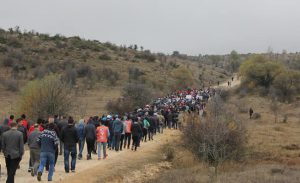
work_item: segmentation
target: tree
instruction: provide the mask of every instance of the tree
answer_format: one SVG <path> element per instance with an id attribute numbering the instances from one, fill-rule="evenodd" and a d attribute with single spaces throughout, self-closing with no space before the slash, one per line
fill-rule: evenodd
<path id="1" fill-rule="evenodd" d="M 19 113 L 23 113 L 27 115 L 31 119 L 36 119 L 39 117 L 47 117 L 50 115 L 65 115 L 73 109 L 74 96 L 72 90 L 69 85 L 62 81 L 60 76 L 56 75 L 49 75 L 40 80 L 35 80 L 28 83 L 24 88 L 21 93 L 21 97 L 19 103 Z"/>
<path id="2" fill-rule="evenodd" d="M 208 102 L 207 116 L 200 121 L 189 120 L 184 130 L 185 139 L 187 143 L 189 148 L 200 158 L 208 162 L 215 170 L 215 176 L 218 172 L 218 168 L 220 164 L 227 160 L 236 160 L 240 159 L 243 155 L 247 138 L 246 137 L 246 130 L 245 126 L 241 121 L 237 119 L 235 115 L 230 112 L 225 106 L 220 96 L 216 95 L 211 100 L 209 104 Z"/>
<path id="3" fill-rule="evenodd" d="M 175 79 L 175 83 L 174 87 L 177 87 L 173 89 L 181 89 L 189 87 L 192 87 L 194 85 L 195 81 L 193 76 L 191 70 L 190 70 L 185 67 L 181 66 L 182 67 L 179 67 L 172 71 L 174 72 L 172 73 Z"/>
<path id="4" fill-rule="evenodd" d="M 269 88 L 273 83 L 276 77 L 284 71 L 285 69 L 283 65 L 275 62 L 273 62 L 265 57 L 261 56 L 254 56 L 242 64 L 240 68 L 239 73 L 242 77 L 242 80 L 244 84 L 257 86 L 261 86 L 267 88 Z"/>

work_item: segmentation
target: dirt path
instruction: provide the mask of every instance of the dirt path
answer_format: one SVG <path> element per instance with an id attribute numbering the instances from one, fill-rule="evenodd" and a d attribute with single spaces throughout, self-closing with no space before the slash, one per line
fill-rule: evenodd
<path id="1" fill-rule="evenodd" d="M 76 173 L 65 174 L 64 169 L 63 156 L 59 156 L 54 174 L 53 181 L 61 183 L 75 183 L 90 182 L 88 183 L 97 182 L 131 182 L 123 176 L 135 170 L 142 169 L 146 164 L 162 161 L 162 156 L 160 152 L 160 148 L 166 143 L 171 140 L 175 140 L 179 135 L 178 131 L 174 130 L 165 130 L 164 134 L 156 135 L 154 141 L 143 143 L 136 153 L 126 149 L 120 152 L 108 151 L 109 157 L 105 160 L 97 160 L 97 155 L 93 155 L 93 159 L 88 161 L 86 159 L 82 160 L 77 160 L 76 167 Z M 36 177 L 31 177 L 27 171 L 29 158 L 29 151 L 26 151 L 20 165 L 21 169 L 17 170 L 15 181 L 17 183 L 28 183 L 37 182 Z M 2 166 L 2 175 L 0 179 L 0 182 L 4 182 L 6 179 L 6 173 L 3 155 L 0 158 Z M 47 173 L 44 172 L 42 178 L 43 182 L 47 182 Z M 83 153 L 86 154 L 86 149 Z"/>
<path id="2" fill-rule="evenodd" d="M 64 171 L 64 167 L 63 156 L 59 156 L 55 170 L 53 180 L 54 182 L 63 183 L 79 183 L 86 182 L 90 183 L 97 182 L 133 182 L 129 177 L 123 177 L 137 170 L 141 169 L 145 166 L 152 163 L 161 162 L 162 158 L 160 150 L 163 145 L 172 140 L 178 139 L 180 135 L 179 131 L 173 130 L 165 130 L 164 134 L 160 134 L 155 137 L 154 141 L 143 143 L 136 153 L 126 149 L 121 152 L 108 151 L 109 155 L 108 160 L 97 160 L 97 155 L 93 155 L 93 160 L 77 160 L 76 167 L 76 173 L 72 173 L 66 174 Z M 36 177 L 31 177 L 27 170 L 29 162 L 29 151 L 27 150 L 20 164 L 21 168 L 16 172 L 15 183 L 28 183 L 37 182 Z M 0 182 L 5 182 L 6 178 L 6 172 L 3 154 L 0 154 L 0 162 L 2 166 L 2 174 L 0 178 Z M 220 85 L 218 88 L 229 89 L 240 84 L 240 80 L 235 76 L 230 88 L 227 86 L 227 82 Z M 45 171 L 42 178 L 42 182 L 47 182 L 47 174 Z M 84 151 L 84 156 L 86 153 L 86 148 Z M 143 177 L 143 174 L 139 175 Z"/>

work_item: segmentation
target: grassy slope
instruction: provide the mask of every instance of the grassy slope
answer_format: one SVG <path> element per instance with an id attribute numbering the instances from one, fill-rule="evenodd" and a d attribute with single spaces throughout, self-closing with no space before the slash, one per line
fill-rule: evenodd
<path id="1" fill-rule="evenodd" d="M 177 57 L 165 56 L 162 57 L 158 55 L 132 49 L 124 49 L 110 43 L 101 43 L 97 41 L 84 40 L 77 37 L 66 38 L 62 36 L 55 36 L 51 37 L 46 34 L 41 34 L 32 32 L 28 33 L 13 32 L 5 31 L 0 29 L 0 104 L 0 117 L 6 116 L 10 113 L 16 111 L 19 92 L 11 92 L 7 91 L 7 83 L 15 83 L 20 90 L 28 81 L 39 78 L 46 74 L 53 72 L 63 75 L 71 68 L 78 70 L 85 66 L 90 67 L 93 76 L 98 75 L 102 76 L 104 71 L 110 69 L 119 75 L 115 84 L 111 85 L 109 79 L 103 78 L 91 80 L 89 76 L 77 77 L 76 82 L 76 90 L 78 90 L 78 103 L 86 107 L 87 113 L 92 114 L 105 112 L 104 106 L 108 100 L 114 99 L 120 96 L 123 86 L 129 82 L 128 68 L 137 68 L 144 73 L 139 79 L 155 90 L 158 94 L 162 94 L 175 87 L 178 74 L 176 68 L 183 68 L 191 74 L 193 82 L 192 86 L 198 86 L 200 69 L 199 64 L 188 59 L 182 59 Z M 213 67 L 202 63 L 201 73 L 205 73 L 203 77 L 206 84 L 210 81 L 216 82 L 228 77 L 223 69 Z M 7 63 L 14 63 L 9 67 L 4 66 L 7 59 L 11 60 Z M 152 61 L 151 56 L 157 59 Z M 14 72 L 14 67 L 19 72 Z M 88 85 L 89 81 L 93 84 Z"/>

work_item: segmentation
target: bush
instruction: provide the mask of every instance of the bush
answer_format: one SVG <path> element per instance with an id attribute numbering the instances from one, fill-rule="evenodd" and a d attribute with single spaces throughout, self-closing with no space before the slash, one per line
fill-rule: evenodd
<path id="1" fill-rule="evenodd" d="M 129 80 L 138 80 L 140 76 L 144 75 L 145 74 L 142 70 L 141 72 L 138 68 L 129 68 L 128 72 L 129 74 Z"/>
<path id="2" fill-rule="evenodd" d="M 259 87 L 269 88 L 273 83 L 276 77 L 285 70 L 284 66 L 276 62 L 269 60 L 266 58 L 262 56 L 256 56 L 251 58 L 241 65 L 240 70 L 240 74 L 242 77 L 242 82 L 246 83 L 248 85 L 254 85 L 254 87 Z"/>
<path id="3" fill-rule="evenodd" d="M 144 106 L 144 105 L 150 103 L 153 95 L 152 92 L 146 85 L 137 83 L 129 83 L 124 87 L 122 97 L 114 101 L 109 101 L 106 106 L 107 110 L 112 113 L 123 114 L 127 112 L 133 111 L 135 108 Z"/>
<path id="4" fill-rule="evenodd" d="M 5 80 L 3 83 L 4 87 L 5 85 L 6 90 L 13 92 L 15 92 L 19 90 L 18 83 L 17 81 L 13 79 L 8 79 L 10 80 Z"/>
<path id="5" fill-rule="evenodd" d="M 22 48 L 23 46 L 24 45 L 15 38 L 12 38 L 7 41 L 7 45 L 15 48 Z"/>
<path id="6" fill-rule="evenodd" d="M 90 66 L 86 65 L 81 65 L 77 70 L 78 77 L 85 77 L 89 74 L 91 73 L 91 69 Z"/>
<path id="7" fill-rule="evenodd" d="M 65 115 L 72 110 L 73 105 L 74 97 L 72 93 L 72 89 L 66 83 L 62 81 L 60 76 L 56 75 L 50 75 L 40 80 L 35 80 L 28 83 L 24 88 L 21 93 L 20 101 L 17 103 L 19 104 L 18 108 L 20 113 L 24 113 L 31 119 L 37 119 L 39 116 L 44 118 L 50 115 Z"/>
<path id="8" fill-rule="evenodd" d="M 252 119 L 260 119 L 261 118 L 261 114 L 257 113 L 255 113 L 252 115 Z"/>
<path id="9" fill-rule="evenodd" d="M 238 160 L 242 158 L 244 154 L 246 141 L 247 141 L 246 134 L 246 129 L 243 123 L 236 118 L 232 113 L 228 112 L 230 109 L 225 108 L 224 104 L 221 99 L 217 94 L 215 97 L 213 97 L 208 105 L 208 112 L 207 117 L 200 121 L 202 122 L 191 120 L 188 122 L 184 129 L 184 132 L 186 143 L 191 150 L 201 159 L 205 160 L 217 170 L 217 167 L 223 162 L 227 160 Z"/>
<path id="10" fill-rule="evenodd" d="M 101 54 L 98 58 L 101 60 L 112 60 L 111 56 L 110 56 L 107 54 Z"/>
<path id="11" fill-rule="evenodd" d="M 71 86 L 75 85 L 76 83 L 77 75 L 77 71 L 74 69 L 70 68 L 66 70 L 65 73 L 62 78 L 63 78 L 65 83 L 67 83 Z"/>
<path id="12" fill-rule="evenodd" d="M 141 52 L 136 54 L 135 57 L 135 58 L 139 59 L 143 59 L 149 62 L 154 62 L 156 60 L 156 56 L 152 54 L 151 53 L 151 52 L 146 50 L 146 51 Z"/>

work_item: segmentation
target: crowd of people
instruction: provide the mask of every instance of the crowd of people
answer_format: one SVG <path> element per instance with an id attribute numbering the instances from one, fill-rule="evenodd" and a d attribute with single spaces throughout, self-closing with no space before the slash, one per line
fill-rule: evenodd
<path id="1" fill-rule="evenodd" d="M 193 112 L 203 115 L 205 105 L 209 98 L 215 94 L 215 89 L 189 89 L 185 91 L 177 91 L 163 98 L 157 98 L 153 103 L 124 114 L 113 114 L 89 117 L 88 119 L 81 119 L 77 122 L 71 117 L 53 115 L 44 119 L 40 118 L 34 123 L 29 122 L 24 114 L 17 119 L 12 115 L 0 125 L 0 133 L 1 143 L 0 150 L 4 153 L 7 171 L 7 183 L 13 183 L 15 174 L 24 153 L 24 144 L 28 145 L 30 153 L 29 167 L 28 171 L 33 176 L 37 176 L 37 180 L 40 181 L 44 170 L 48 171 L 48 181 L 52 181 L 58 156 L 63 154 L 64 158 L 64 168 L 66 173 L 75 172 L 76 168 L 76 161 L 84 159 L 83 154 L 85 143 L 87 147 L 86 160 L 91 160 L 94 153 L 98 160 L 107 159 L 109 150 L 118 152 L 127 149 L 135 152 L 140 147 L 142 142 L 152 141 L 156 134 L 163 133 L 164 129 L 177 129 L 181 127 L 181 122 L 178 120 L 180 111 Z"/>

